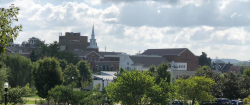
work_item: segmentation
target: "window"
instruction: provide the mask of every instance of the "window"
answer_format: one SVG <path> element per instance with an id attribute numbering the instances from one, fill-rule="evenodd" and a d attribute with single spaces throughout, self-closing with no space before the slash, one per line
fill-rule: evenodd
<path id="1" fill-rule="evenodd" d="M 129 70 L 129 67 L 127 67 L 127 70 Z"/>
<path id="2" fill-rule="evenodd" d="M 92 57 L 90 57 L 90 61 L 92 61 Z"/>
<path id="3" fill-rule="evenodd" d="M 129 62 L 127 62 L 127 65 L 129 65 Z"/>
<path id="4" fill-rule="evenodd" d="M 86 60 L 88 61 L 89 60 L 87 56 Z"/>
<path id="5" fill-rule="evenodd" d="M 84 56 L 82 59 L 83 60 L 85 60 Z"/>
<path id="6" fill-rule="evenodd" d="M 96 61 L 96 58 L 94 58 L 94 61 Z"/>
<path id="7" fill-rule="evenodd" d="M 92 67 L 92 63 L 90 63 L 91 65 Z"/>

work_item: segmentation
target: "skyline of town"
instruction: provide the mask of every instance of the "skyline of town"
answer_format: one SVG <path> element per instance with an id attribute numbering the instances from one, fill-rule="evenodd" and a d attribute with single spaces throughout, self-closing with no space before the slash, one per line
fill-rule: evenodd
<path id="1" fill-rule="evenodd" d="M 249 15 L 246 10 L 241 8 L 248 8 L 249 1 L 237 0 L 210 1 L 210 2 L 199 0 L 190 0 L 186 2 L 182 0 L 174 3 L 167 2 L 145 1 L 127 2 L 123 1 L 119 2 L 115 2 L 111 0 L 104 0 L 107 2 L 103 2 L 100 0 L 92 1 L 86 0 L 82 2 L 78 0 L 61 2 L 55 1 L 50 1 L 28 0 L 25 1 L 21 0 L 1 0 L 1 7 L 7 7 L 11 4 L 15 4 L 16 6 L 20 7 L 20 11 L 18 24 L 22 24 L 24 28 L 23 30 L 14 42 L 20 44 L 32 37 L 36 37 L 42 40 L 46 40 L 46 43 L 51 43 L 54 41 L 59 41 L 58 37 L 60 32 L 79 32 L 84 36 L 88 36 L 88 40 L 89 42 L 93 21 L 95 24 L 95 33 L 98 45 L 101 51 L 105 51 L 105 45 L 108 51 L 113 51 L 124 52 L 131 54 L 142 52 L 147 49 L 164 48 L 189 48 L 196 55 L 201 55 L 201 52 L 206 52 L 211 59 L 220 58 L 228 58 L 242 60 L 246 61 L 250 59 L 248 55 L 250 49 L 248 45 L 250 33 L 249 29 Z M 180 5 L 179 9 L 177 9 L 177 5 Z"/>

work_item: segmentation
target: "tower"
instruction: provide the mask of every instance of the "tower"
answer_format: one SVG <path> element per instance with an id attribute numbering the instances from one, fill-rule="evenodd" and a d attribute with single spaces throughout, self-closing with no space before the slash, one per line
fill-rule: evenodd
<path id="1" fill-rule="evenodd" d="M 90 42 L 88 47 L 87 48 L 88 50 L 97 51 L 97 53 L 99 49 L 96 42 L 94 31 L 94 24 L 93 22 L 92 32 Z"/>

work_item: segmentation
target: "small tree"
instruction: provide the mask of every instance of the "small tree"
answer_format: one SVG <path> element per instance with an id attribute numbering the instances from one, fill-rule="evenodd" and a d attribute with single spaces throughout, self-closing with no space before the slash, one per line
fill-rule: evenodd
<path id="1" fill-rule="evenodd" d="M 63 78 L 62 71 L 59 65 L 59 63 L 56 58 L 50 58 L 46 57 L 46 58 L 38 60 L 34 65 L 32 72 L 33 75 L 33 79 L 35 83 L 35 86 L 38 92 L 37 91 L 38 96 L 42 97 L 43 98 L 47 98 L 48 94 L 48 91 L 57 85 L 61 85 L 63 82 Z"/>
<path id="2" fill-rule="evenodd" d="M 176 97 L 180 100 L 185 100 L 183 101 L 192 100 L 192 105 L 196 105 L 195 104 L 196 101 L 201 104 L 204 101 L 210 101 L 214 99 L 214 98 L 211 94 L 211 88 L 215 83 L 212 79 L 204 77 L 200 77 L 196 76 L 188 79 L 177 79 L 175 82 L 176 87 L 177 89 L 177 93 L 179 97 Z"/>
<path id="3" fill-rule="evenodd" d="M 25 88 L 24 87 L 20 87 L 18 86 L 14 88 L 10 88 L 8 91 L 8 102 L 13 103 L 14 103 L 14 105 L 16 105 L 17 103 L 21 103 L 24 104 L 28 101 L 22 98 L 25 94 Z"/>
<path id="4" fill-rule="evenodd" d="M 74 82 L 79 83 L 78 78 L 80 78 L 80 74 L 78 69 L 77 68 L 77 67 L 72 64 L 68 64 L 70 65 L 67 65 L 64 71 L 64 78 L 65 82 L 64 80 L 64 85 L 68 85 L 72 82 Z"/>
<path id="5" fill-rule="evenodd" d="M 63 60 L 59 60 L 60 66 L 62 69 L 62 71 L 66 68 L 67 64 L 67 62 L 64 58 Z"/>
<path id="6" fill-rule="evenodd" d="M 80 80 L 83 84 L 83 81 L 85 83 L 89 83 L 85 85 L 89 86 L 92 82 L 93 80 L 92 76 L 92 72 L 90 70 L 90 66 L 88 62 L 82 60 L 78 62 L 77 65 L 76 64 L 78 70 L 79 70 L 81 78 Z"/>
<path id="7" fill-rule="evenodd" d="M 170 72 L 166 71 L 168 70 L 168 63 L 163 63 L 157 67 L 156 82 L 158 85 L 161 81 L 161 79 L 166 80 L 168 80 L 165 82 L 170 82 Z M 166 78 L 168 79 L 165 79 Z"/>
<path id="8" fill-rule="evenodd" d="M 117 81 L 115 82 L 110 83 L 106 90 L 108 95 L 108 96 L 112 102 L 121 102 L 122 104 L 133 105 L 149 103 L 154 104 L 158 104 L 164 102 L 163 100 L 167 100 L 166 97 L 167 96 L 168 93 L 167 91 L 163 91 L 163 88 L 155 83 L 155 81 L 154 77 L 150 76 L 148 72 L 149 71 L 142 72 L 138 70 L 132 70 L 131 72 L 125 71 L 118 77 L 117 76 Z M 162 84 L 163 87 L 167 88 L 167 84 Z M 167 94 L 163 94 L 166 93 L 167 93 Z"/>

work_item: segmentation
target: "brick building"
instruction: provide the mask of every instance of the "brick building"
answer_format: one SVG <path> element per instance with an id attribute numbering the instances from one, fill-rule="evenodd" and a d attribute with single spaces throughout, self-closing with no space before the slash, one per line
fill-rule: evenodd
<path id="1" fill-rule="evenodd" d="M 116 55 L 121 54 L 120 52 L 104 52 L 88 51 L 74 51 L 79 57 L 82 60 L 84 60 L 88 62 L 89 64 L 90 62 L 90 68 L 91 70 L 104 71 L 115 71 L 119 69 L 119 56 Z"/>
<path id="2" fill-rule="evenodd" d="M 156 55 L 161 56 L 167 59 L 167 61 L 172 62 L 172 61 L 176 62 L 180 62 L 187 63 L 187 70 L 189 71 L 193 71 L 200 67 L 198 63 L 199 63 L 199 56 L 194 55 L 188 48 L 171 48 L 167 49 L 149 49 L 143 52 L 141 55 Z"/>
<path id="3" fill-rule="evenodd" d="M 60 50 L 72 50 L 70 51 L 77 50 L 87 50 L 87 46 L 89 46 L 88 37 L 86 36 L 81 36 L 80 33 L 66 32 L 65 31 L 65 36 L 61 36 L 63 35 L 61 33 L 59 37 L 59 42 Z"/>

